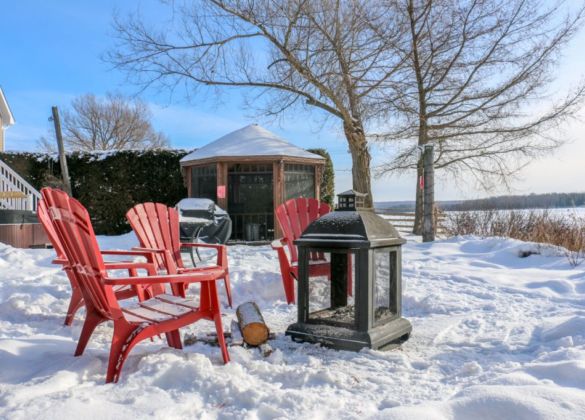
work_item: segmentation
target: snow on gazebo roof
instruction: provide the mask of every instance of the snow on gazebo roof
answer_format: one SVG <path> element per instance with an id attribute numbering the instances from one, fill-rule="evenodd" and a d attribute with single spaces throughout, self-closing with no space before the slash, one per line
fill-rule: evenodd
<path id="1" fill-rule="evenodd" d="M 275 134 L 257 124 L 252 124 L 232 132 L 192 152 L 181 159 L 181 164 L 191 163 L 195 161 L 206 160 L 228 157 L 232 158 L 236 157 L 289 157 L 305 159 L 324 160 L 322 156 L 311 153 L 284 140 Z"/>

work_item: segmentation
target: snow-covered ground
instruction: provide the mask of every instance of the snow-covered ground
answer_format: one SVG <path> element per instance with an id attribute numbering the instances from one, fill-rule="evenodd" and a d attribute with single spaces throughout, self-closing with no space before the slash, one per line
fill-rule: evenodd
<path id="1" fill-rule="evenodd" d="M 64 274 L 50 264 L 53 250 L 20 250 L 0 244 L 0 419 L 49 418 L 67 419 L 122 418 L 333 418 L 530 419 L 549 418 L 570 419 L 585 418 L 585 267 L 570 268 L 564 257 L 545 252 L 521 259 L 520 253 L 537 247 L 514 240 L 465 237 L 425 244 L 409 241 L 404 250 L 404 315 L 414 324 L 411 339 L 398 350 L 384 352 L 365 350 L 358 353 L 329 350 L 313 345 L 292 343 L 283 332 L 295 318 L 297 307 L 285 305 L 276 255 L 269 247 L 233 246 L 229 252 L 233 292 L 236 304 L 249 300 L 257 301 L 276 337 L 271 343 L 275 350 L 267 359 L 254 349 L 230 348 L 232 363 L 222 365 L 218 348 L 199 343 L 179 351 L 166 348 L 160 340 L 140 343 L 133 351 L 117 385 L 104 385 L 111 325 L 100 325 L 83 356 L 72 357 L 84 313 L 79 313 L 72 328 L 61 326 L 69 298 L 69 284 Z M 127 247 L 135 241 L 131 235 L 99 239 L 106 248 Z M 212 323 L 201 322 L 183 332 L 213 332 Z M 225 309 L 225 326 L 234 316 L 233 310 Z"/>

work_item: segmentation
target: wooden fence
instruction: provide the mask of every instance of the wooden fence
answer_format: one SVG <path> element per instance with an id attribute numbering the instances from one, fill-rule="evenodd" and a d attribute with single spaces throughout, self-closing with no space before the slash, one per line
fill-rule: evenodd
<path id="1" fill-rule="evenodd" d="M 377 209 L 376 212 L 378 214 L 388 221 L 401 233 L 407 234 L 412 234 L 415 220 L 415 212 L 401 212 L 389 210 Z M 444 235 L 445 232 L 444 227 L 444 223 L 446 219 L 446 216 L 444 212 L 436 212 L 436 223 L 437 235 Z"/>

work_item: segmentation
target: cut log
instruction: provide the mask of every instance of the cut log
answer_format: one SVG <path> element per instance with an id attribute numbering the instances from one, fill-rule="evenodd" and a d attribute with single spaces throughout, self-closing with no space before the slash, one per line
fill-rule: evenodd
<path id="1" fill-rule="evenodd" d="M 248 302 L 239 306 L 236 311 L 239 327 L 245 342 L 250 345 L 257 346 L 266 342 L 269 337 L 269 330 L 257 305 L 253 302 Z"/>

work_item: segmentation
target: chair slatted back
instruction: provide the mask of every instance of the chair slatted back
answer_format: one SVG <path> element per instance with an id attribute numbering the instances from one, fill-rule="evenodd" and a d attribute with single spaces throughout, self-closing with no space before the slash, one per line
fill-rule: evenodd
<path id="1" fill-rule="evenodd" d="M 57 259 L 66 259 L 65 252 L 62 244 L 53 225 L 48 212 L 47 206 L 44 199 L 40 199 L 37 205 L 37 216 L 39 221 L 43 227 L 57 255 Z"/>
<path id="2" fill-rule="evenodd" d="M 71 198 L 63 191 L 48 189 L 41 190 L 51 220 L 58 237 L 62 244 L 66 256 L 78 282 L 86 302 L 91 304 L 104 317 L 111 319 L 120 318 L 122 314 L 111 285 L 104 285 L 102 280 L 105 274 L 105 266 L 87 211 L 78 201 Z"/>
<path id="3" fill-rule="evenodd" d="M 293 241 L 299 238 L 308 225 L 320 217 L 331 211 L 329 205 L 313 198 L 298 198 L 291 199 L 280 205 L 276 210 L 276 216 L 284 236 L 287 240 L 292 262 L 298 262 L 298 257 L 297 249 Z M 319 254 L 311 255 L 311 259 L 323 259 L 323 255 Z"/>
<path id="4" fill-rule="evenodd" d="M 184 268 L 180 252 L 180 243 L 179 218 L 177 210 L 166 206 L 165 204 L 148 202 L 139 204 L 135 206 L 127 212 L 126 216 L 132 228 L 136 234 L 140 242 L 141 246 L 149 248 L 166 249 L 171 251 L 175 265 L 180 268 Z M 160 254 L 156 254 L 156 261 L 159 269 L 166 268 L 164 257 Z"/>

